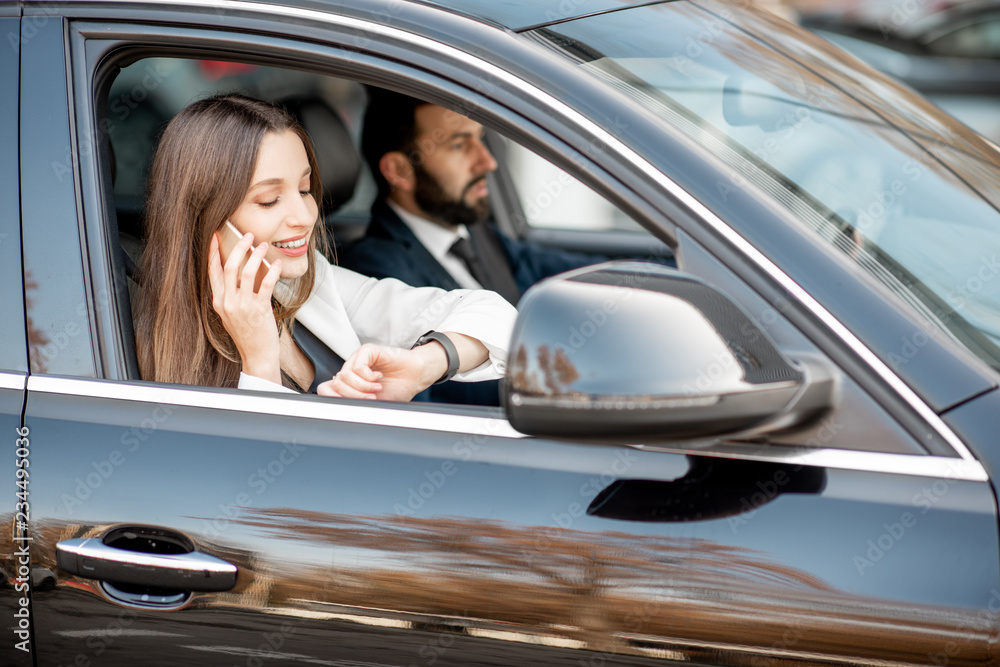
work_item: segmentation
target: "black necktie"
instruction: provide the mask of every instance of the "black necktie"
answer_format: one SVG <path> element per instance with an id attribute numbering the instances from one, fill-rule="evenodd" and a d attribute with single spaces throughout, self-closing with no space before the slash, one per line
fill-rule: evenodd
<path id="1" fill-rule="evenodd" d="M 520 296 L 520 292 L 501 248 L 494 248 L 492 241 L 499 245 L 499 239 L 491 239 L 490 230 L 485 229 L 485 225 L 476 225 L 484 230 L 469 228 L 473 241 L 461 237 L 450 247 L 450 252 L 464 262 L 472 275 L 484 288 L 498 293 L 512 304 L 516 304 Z M 475 232 L 480 232 L 478 239 Z"/>

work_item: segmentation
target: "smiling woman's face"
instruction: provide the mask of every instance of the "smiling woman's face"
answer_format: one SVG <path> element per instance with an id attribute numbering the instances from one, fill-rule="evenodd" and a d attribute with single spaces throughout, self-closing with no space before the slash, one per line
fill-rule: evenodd
<path id="1" fill-rule="evenodd" d="M 269 132 L 263 137 L 250 187 L 241 204 L 229 219 L 242 233 L 252 233 L 254 247 L 266 241 L 272 245 L 265 256 L 268 261 L 282 260 L 281 278 L 296 278 L 303 275 L 309 266 L 308 242 L 318 217 L 318 205 L 310 191 L 311 171 L 305 148 L 300 138 L 291 130 L 279 133 Z"/>

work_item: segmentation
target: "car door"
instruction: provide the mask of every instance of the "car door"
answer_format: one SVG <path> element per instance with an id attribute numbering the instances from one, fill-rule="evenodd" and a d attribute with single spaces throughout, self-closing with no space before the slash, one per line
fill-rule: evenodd
<path id="1" fill-rule="evenodd" d="M 29 276 L 22 275 L 18 196 L 18 49 L 4 49 L 0 59 L 0 144 L 3 148 L 0 160 L 0 195 L 7 204 L 0 218 L 0 283 L 4 288 L 0 297 L 4 314 L 0 321 L 0 426 L 5 454 L 0 465 L 0 478 L 9 489 L 16 484 L 16 496 L 8 496 L 0 514 L 7 527 L 0 541 L 0 609 L 11 630 L 3 652 L 7 663 L 18 666 L 31 664 L 30 623 L 31 619 L 29 535 L 26 529 L 29 512 L 27 501 L 30 491 L 30 435 L 21 420 L 25 397 L 25 386 L 28 367 L 26 336 L 34 333 L 24 316 L 25 289 L 32 286 Z M 19 7 L 0 7 L 0 31 L 17 39 L 20 34 Z"/>
<path id="2" fill-rule="evenodd" d="M 588 127 L 536 87 L 514 77 L 484 88 L 484 52 L 419 36 L 420 25 L 491 48 L 514 44 L 512 34 L 418 7 L 405 35 L 330 14 L 264 8 L 234 4 L 225 31 L 205 17 L 181 10 L 91 7 L 63 21 L 52 20 L 22 47 L 21 108 L 22 180 L 24 264 L 40 284 L 27 312 L 50 342 L 34 341 L 24 423 L 31 431 L 33 565 L 56 573 L 56 587 L 32 596 L 37 664 L 349 664 L 428 665 L 716 663 L 894 660 L 982 664 L 994 629 L 989 591 L 998 584 L 997 522 L 993 495 L 981 466 L 963 465 L 952 450 L 929 451 L 901 416 L 875 401 L 856 378 L 841 369 L 845 397 L 838 410 L 809 432 L 776 448 L 746 442 L 640 443 L 624 438 L 599 443 L 526 436 L 513 430 L 500 410 L 439 406 L 394 405 L 142 383 L 132 374 L 127 312 L 108 191 L 98 85 L 117 61 L 157 52 L 221 58 L 235 49 L 274 64 L 294 62 L 423 94 L 472 113 L 516 140 L 526 141 L 612 201 L 679 250 L 683 268 L 723 288 L 789 352 L 827 353 L 793 324 L 797 304 L 766 300 L 748 281 L 724 244 L 712 246 L 696 213 L 648 184 L 616 145 L 585 161 L 572 148 Z M 180 554 L 204 562 L 205 581 L 190 583 L 165 566 Z M 611 488 L 629 502 L 612 510 L 593 501 Z M 129 573 L 136 562 L 158 574 L 146 580 Z M 522 69 L 560 67 L 528 60 Z"/>

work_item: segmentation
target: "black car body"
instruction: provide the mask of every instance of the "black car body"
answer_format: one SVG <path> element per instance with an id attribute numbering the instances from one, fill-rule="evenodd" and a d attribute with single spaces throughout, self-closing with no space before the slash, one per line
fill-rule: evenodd
<path id="1" fill-rule="evenodd" d="M 8 665 L 610 665 L 997 664 L 1000 627 L 1000 551 L 995 481 L 1000 475 L 996 262 L 1000 157 L 982 139 L 882 76 L 843 63 L 821 40 L 735 2 L 440 3 L 302 0 L 293 5 L 225 0 L 0 2 L 0 165 L 0 300 L 0 422 L 9 450 L 0 467 L 8 489 L 0 609 L 11 629 L 0 652 Z M 680 272 L 652 263 L 615 263 L 550 280 L 529 292 L 521 306 L 503 410 L 458 405 L 373 403 L 143 382 L 136 367 L 123 242 L 140 235 L 140 203 L 114 184 L 144 163 L 128 151 L 155 140 L 162 91 L 205 92 L 184 78 L 191 62 L 275 68 L 283 85 L 299 73 L 388 87 L 454 107 L 579 180 L 637 227 L 632 232 L 532 228 L 507 172 L 498 173 L 493 211 L 508 231 L 556 245 L 633 257 L 673 250 Z M 179 63 L 174 89 L 152 57 Z M 53 588 L 32 586 L 31 568 L 53 572 Z M 554 371 L 544 349 L 566 353 Z M 339 234 L 354 220 L 333 216 Z"/>

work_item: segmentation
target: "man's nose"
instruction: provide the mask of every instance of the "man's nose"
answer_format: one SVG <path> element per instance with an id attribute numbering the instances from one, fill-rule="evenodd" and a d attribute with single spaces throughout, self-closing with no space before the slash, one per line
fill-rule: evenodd
<path id="1" fill-rule="evenodd" d="M 477 152 L 476 171 L 484 173 L 495 171 L 498 165 L 495 159 L 484 142 L 478 140 L 477 145 Z"/>

